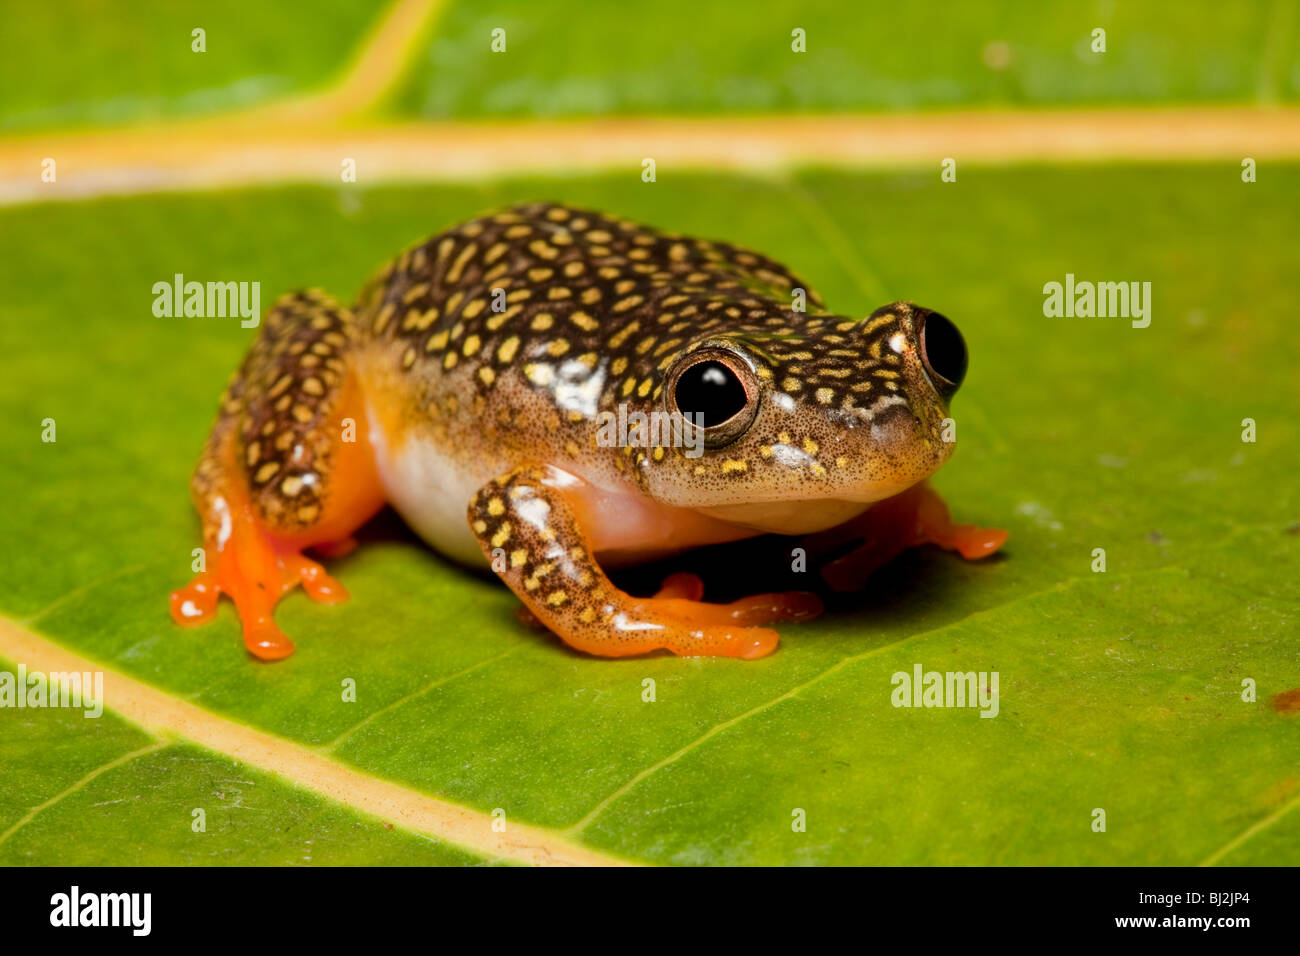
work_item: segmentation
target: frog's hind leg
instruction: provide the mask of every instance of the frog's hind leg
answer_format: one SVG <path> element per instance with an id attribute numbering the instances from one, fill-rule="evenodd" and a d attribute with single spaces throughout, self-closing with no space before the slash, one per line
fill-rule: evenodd
<path id="1" fill-rule="evenodd" d="M 672 575 L 655 598 L 635 598 L 613 586 L 595 560 L 570 498 L 577 479 L 548 466 L 527 466 L 486 484 L 471 500 L 468 511 L 469 524 L 490 564 L 525 604 L 533 616 L 572 647 L 598 656 L 619 657 L 666 649 L 679 656 L 728 656 L 754 659 L 770 653 L 778 643 L 777 631 L 759 625 L 778 620 L 803 620 L 820 614 L 821 602 L 813 595 L 799 592 L 753 596 L 725 605 L 700 602 L 702 586 L 694 575 Z"/>
<path id="2" fill-rule="evenodd" d="M 1008 538 L 1005 530 L 954 524 L 945 503 L 925 481 L 898 495 L 879 503 L 857 518 L 838 527 L 811 536 L 803 542 L 813 557 L 836 550 L 850 541 L 858 542 L 854 550 L 822 566 L 822 577 L 834 591 L 853 591 L 862 587 L 871 573 L 911 547 L 929 544 L 956 551 L 966 560 L 976 560 L 994 554 Z"/>
<path id="3" fill-rule="evenodd" d="M 347 592 L 316 562 L 301 554 L 308 547 L 335 554 L 348 543 L 350 534 L 382 506 L 383 496 L 368 439 L 363 397 L 350 360 L 357 341 L 353 315 L 324 294 L 312 291 L 285 295 L 272 306 L 247 357 L 222 397 L 219 413 L 191 483 L 191 491 L 203 525 L 206 570 L 171 595 L 171 616 L 182 625 L 198 624 L 214 616 L 219 594 L 225 593 L 237 606 L 248 651 L 263 659 L 281 659 L 292 652 L 293 644 L 273 622 L 272 612 L 280 597 L 299 583 L 315 601 L 345 601 Z"/>

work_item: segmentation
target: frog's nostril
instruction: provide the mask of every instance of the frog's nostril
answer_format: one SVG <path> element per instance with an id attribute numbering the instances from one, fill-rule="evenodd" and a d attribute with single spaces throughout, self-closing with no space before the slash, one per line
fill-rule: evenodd
<path id="1" fill-rule="evenodd" d="M 921 357 L 927 373 L 935 387 L 945 398 L 950 397 L 962 383 L 967 370 L 968 356 L 964 341 L 958 329 L 948 318 L 937 312 L 929 312 L 922 318 L 919 336 Z"/>

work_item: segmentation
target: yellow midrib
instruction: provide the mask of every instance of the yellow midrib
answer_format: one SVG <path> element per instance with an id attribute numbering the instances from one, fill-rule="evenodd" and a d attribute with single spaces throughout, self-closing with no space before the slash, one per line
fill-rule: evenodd
<path id="1" fill-rule="evenodd" d="M 23 663 L 30 672 L 99 672 L 103 674 L 105 708 L 157 737 L 174 737 L 191 741 L 213 752 L 247 764 L 305 788 L 346 807 L 422 835 L 450 843 L 482 856 L 533 865 L 622 866 L 629 862 L 589 849 L 553 830 L 505 820 L 505 830 L 495 830 L 491 814 L 442 800 L 352 768 L 298 743 L 239 724 L 77 654 L 0 617 L 0 656 Z"/>

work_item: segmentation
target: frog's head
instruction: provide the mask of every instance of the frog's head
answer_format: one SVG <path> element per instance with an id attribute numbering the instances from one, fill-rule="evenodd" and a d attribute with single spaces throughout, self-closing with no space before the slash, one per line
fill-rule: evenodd
<path id="1" fill-rule="evenodd" d="M 655 499 L 764 531 L 803 533 L 833 526 L 864 510 L 870 503 L 893 496 L 931 475 L 948 459 L 954 448 L 946 410 L 966 371 L 967 352 L 956 326 L 940 313 L 906 302 L 895 302 L 860 320 L 816 314 L 786 328 L 747 327 L 692 342 L 664 372 L 662 398 L 666 412 L 704 425 L 684 427 L 684 445 L 646 468 L 647 490 Z"/>

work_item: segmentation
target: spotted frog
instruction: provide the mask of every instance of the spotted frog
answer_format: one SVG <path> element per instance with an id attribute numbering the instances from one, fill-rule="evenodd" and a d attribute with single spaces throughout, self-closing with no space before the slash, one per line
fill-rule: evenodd
<path id="1" fill-rule="evenodd" d="M 952 454 L 947 406 L 967 370 L 966 346 L 953 323 L 939 313 L 904 301 L 885 305 L 864 318 L 830 314 L 812 289 L 777 261 L 730 244 L 667 233 L 616 217 L 555 204 L 528 204 L 466 222 L 409 249 L 382 268 L 350 308 L 318 289 L 287 294 L 274 303 L 227 391 L 193 478 L 192 495 L 201 517 L 208 567 L 170 597 L 173 619 L 188 626 L 213 617 L 220 593 L 234 599 L 248 652 L 267 661 L 286 657 L 294 646 L 272 619 L 276 601 L 298 584 L 316 601 L 339 602 L 347 593 L 319 562 L 355 547 L 353 533 L 387 502 L 431 545 L 460 563 L 487 563 L 540 623 L 577 650 L 608 658 L 665 650 L 684 656 L 763 657 L 779 643 L 772 622 L 813 618 L 822 606 L 811 592 L 761 593 L 726 604 L 705 603 L 699 577 L 675 573 L 654 596 L 637 597 L 615 587 L 604 569 L 767 533 L 797 537 L 832 589 L 852 589 L 904 549 L 930 542 L 976 560 L 999 549 L 1006 532 L 955 524 L 926 481 Z"/>

